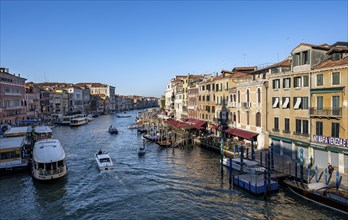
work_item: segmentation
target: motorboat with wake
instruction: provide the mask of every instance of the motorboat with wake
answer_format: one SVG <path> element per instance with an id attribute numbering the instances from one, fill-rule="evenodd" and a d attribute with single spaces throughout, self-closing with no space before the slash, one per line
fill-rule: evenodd
<path id="1" fill-rule="evenodd" d="M 108 130 L 109 133 L 112 134 L 118 134 L 118 132 L 117 128 L 111 125 Z"/>
<path id="2" fill-rule="evenodd" d="M 108 153 L 108 152 L 100 150 L 100 151 L 95 154 L 96 162 L 97 160 L 98 167 L 100 171 L 109 170 L 113 169 L 113 163 L 111 158 Z"/>
<path id="3" fill-rule="evenodd" d="M 141 156 L 145 155 L 146 151 L 145 146 L 145 142 L 144 140 L 142 147 L 141 145 L 138 149 L 138 155 Z"/>

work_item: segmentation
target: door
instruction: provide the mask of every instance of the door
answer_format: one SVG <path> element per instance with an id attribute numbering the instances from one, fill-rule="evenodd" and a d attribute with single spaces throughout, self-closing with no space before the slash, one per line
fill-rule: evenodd
<path id="1" fill-rule="evenodd" d="M 314 167 L 315 165 L 318 166 L 320 168 L 327 168 L 328 164 L 328 153 L 327 151 L 323 151 L 315 149 L 314 152 Z"/>

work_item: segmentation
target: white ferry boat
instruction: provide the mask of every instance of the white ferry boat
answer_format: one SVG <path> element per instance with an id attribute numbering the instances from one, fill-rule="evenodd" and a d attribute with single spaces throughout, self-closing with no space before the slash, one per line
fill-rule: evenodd
<path id="1" fill-rule="evenodd" d="M 78 118 L 74 118 L 70 120 L 70 126 L 78 126 L 83 125 L 88 123 L 88 119 L 85 117 L 80 117 Z"/>
<path id="2" fill-rule="evenodd" d="M 68 170 L 67 165 L 65 159 L 65 153 L 63 148 L 60 143 L 57 139 L 48 139 L 46 140 L 37 141 L 34 146 L 33 155 L 32 170 L 32 174 L 35 179 L 42 180 L 51 180 L 55 179 L 60 178 L 66 175 Z"/>
<path id="3" fill-rule="evenodd" d="M 36 126 L 34 129 L 34 140 L 37 141 L 47 139 L 51 139 L 52 137 L 52 131 L 50 127 L 46 126 Z"/>

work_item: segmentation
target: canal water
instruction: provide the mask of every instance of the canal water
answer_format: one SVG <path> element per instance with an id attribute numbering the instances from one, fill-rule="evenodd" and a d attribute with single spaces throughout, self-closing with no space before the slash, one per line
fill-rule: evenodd
<path id="1" fill-rule="evenodd" d="M 133 116 L 129 118 L 118 118 L 114 115 L 106 115 L 98 117 L 87 125 L 74 128 L 60 126 L 53 129 L 54 138 L 59 139 L 65 150 L 69 171 L 67 176 L 53 183 L 44 183 L 36 181 L 28 174 L 20 174 L 0 177 L 0 219 L 199 219 L 238 219 L 343 219 L 347 216 L 300 199 L 285 189 L 271 195 L 265 200 L 261 197 L 256 197 L 237 187 L 230 186 L 226 169 L 222 178 L 219 163 L 219 154 L 199 147 L 193 147 L 169 149 L 159 147 L 155 144 L 147 144 L 147 154 L 140 158 L 137 153 L 138 146 L 142 144 L 141 136 L 135 131 L 126 128 L 135 122 L 136 111 L 126 113 Z M 100 149 L 109 151 L 114 163 L 115 170 L 107 172 L 99 172 L 94 155 Z M 119 135 L 110 135 L 107 130 L 111 124 L 117 126 Z"/>

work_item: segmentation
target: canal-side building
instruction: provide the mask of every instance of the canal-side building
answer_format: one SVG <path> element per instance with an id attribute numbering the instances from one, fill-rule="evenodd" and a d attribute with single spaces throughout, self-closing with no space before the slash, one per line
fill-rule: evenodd
<path id="1" fill-rule="evenodd" d="M 198 104 L 198 100 L 199 92 L 198 85 L 193 85 L 195 86 L 189 86 L 187 90 L 188 96 L 188 107 L 187 105 L 188 111 L 188 118 L 192 118 L 197 119 L 199 118 L 198 111 L 199 111 Z"/>
<path id="2" fill-rule="evenodd" d="M 186 115 L 183 115 L 183 81 L 182 79 L 178 79 L 174 81 L 174 88 L 173 88 L 175 96 L 174 105 L 174 110 L 175 112 L 174 117 L 176 120 L 180 120 L 184 116 Z"/>
<path id="3" fill-rule="evenodd" d="M 348 43 L 337 42 L 327 53 L 329 58 L 318 65 L 310 72 L 311 76 L 310 100 L 311 100 L 309 115 L 310 115 L 311 134 L 310 139 L 311 141 L 309 149 L 314 160 L 314 164 L 320 167 L 327 167 L 329 162 L 336 169 L 343 173 L 348 173 L 348 85 Z"/>
<path id="4" fill-rule="evenodd" d="M 25 102 L 27 115 L 27 118 L 37 118 L 40 114 L 40 88 L 36 85 L 34 83 L 30 82 L 25 84 L 25 91 L 26 89 L 25 96 Z"/>
<path id="5" fill-rule="evenodd" d="M 1 66 L 0 71 L 0 124 L 15 124 L 17 120 L 22 120 L 26 118 L 25 94 L 25 81 L 26 79 L 22 77 L 18 74 L 17 76 L 10 73 L 8 68 L 2 68 Z"/>
<path id="6" fill-rule="evenodd" d="M 310 139 L 310 117 L 309 113 L 310 95 L 310 81 L 309 74 L 312 68 L 327 58 L 326 52 L 331 48 L 327 45 L 320 45 L 320 46 L 302 43 L 292 50 L 292 56 L 291 69 L 285 66 L 274 69 L 268 77 L 269 85 L 267 95 L 268 110 L 267 115 L 267 130 L 269 133 L 269 142 L 273 144 L 275 153 L 286 157 L 295 160 L 299 159 L 300 151 L 302 151 L 305 164 L 310 163 L 313 154 L 309 151 Z"/>
<path id="7" fill-rule="evenodd" d="M 213 93 L 214 89 L 214 83 L 213 79 L 215 75 L 211 74 L 209 75 L 205 75 L 202 81 L 197 84 L 198 88 L 198 113 L 199 119 L 206 121 L 210 123 L 210 128 L 216 129 L 215 125 L 213 128 L 213 122 L 215 110 L 215 97 Z"/>

